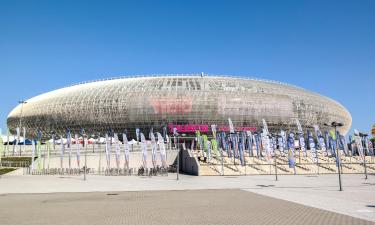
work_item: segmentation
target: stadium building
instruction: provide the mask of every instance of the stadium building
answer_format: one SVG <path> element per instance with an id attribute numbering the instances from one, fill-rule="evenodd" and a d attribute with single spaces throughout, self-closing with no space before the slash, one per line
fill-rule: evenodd
<path id="1" fill-rule="evenodd" d="M 258 131 L 262 126 L 262 118 L 266 121 L 270 131 L 291 130 L 297 130 L 296 119 L 300 121 L 303 129 L 313 129 L 313 125 L 319 125 L 321 129 L 325 129 L 324 124 L 334 121 L 344 123 L 339 129 L 342 134 L 346 134 L 352 123 L 351 115 L 341 104 L 329 98 L 292 85 L 279 82 L 252 78 L 196 74 L 194 75 L 165 75 L 134 77 L 125 77 L 81 83 L 42 94 L 27 100 L 13 109 L 8 116 L 7 123 L 11 132 L 15 133 L 17 126 L 25 127 L 29 136 L 36 136 L 39 130 L 44 137 L 49 137 L 52 133 L 65 134 L 67 130 L 78 133 L 83 127 L 87 134 L 105 133 L 110 130 L 121 133 L 126 130 L 130 136 L 134 136 L 136 127 L 146 134 L 152 128 L 156 131 L 160 131 L 165 127 L 170 133 L 175 126 L 180 133 L 193 134 L 197 129 L 204 133 L 210 133 L 210 126 L 216 123 L 218 131 L 229 131 L 228 124 L 228 117 L 232 120 L 236 130 L 243 130 Z"/>

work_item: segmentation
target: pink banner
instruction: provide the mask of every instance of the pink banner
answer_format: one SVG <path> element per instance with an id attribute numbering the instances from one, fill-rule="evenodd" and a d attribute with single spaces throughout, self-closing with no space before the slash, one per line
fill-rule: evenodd
<path id="1" fill-rule="evenodd" d="M 168 128 L 170 133 L 173 133 L 173 128 L 176 127 L 177 131 L 181 133 L 194 133 L 195 131 L 199 131 L 202 133 L 206 133 L 210 132 L 210 126 L 206 124 L 194 124 L 180 125 L 168 124 Z M 235 127 L 235 131 L 249 131 L 254 132 L 257 130 L 256 127 L 248 126 L 244 127 L 238 126 L 239 127 Z M 224 132 L 229 132 L 229 126 L 218 126 L 217 131 Z"/>

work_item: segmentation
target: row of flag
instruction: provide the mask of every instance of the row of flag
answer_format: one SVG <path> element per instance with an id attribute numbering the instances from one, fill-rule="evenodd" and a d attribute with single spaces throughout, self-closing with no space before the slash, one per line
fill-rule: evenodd
<path id="1" fill-rule="evenodd" d="M 105 140 L 104 145 L 107 168 L 110 169 L 111 165 L 112 145 L 114 145 L 115 153 L 115 159 L 117 168 L 120 168 L 121 152 L 125 153 L 124 154 L 124 168 L 130 168 L 130 145 L 126 134 L 122 132 L 122 143 L 119 138 L 119 134 L 111 132 L 105 133 Z M 151 151 L 153 168 L 157 166 L 156 157 L 157 149 L 159 149 L 162 167 L 166 168 L 167 165 L 166 160 L 166 149 L 163 136 L 158 132 L 156 134 L 150 131 L 151 145 Z M 140 140 L 142 155 L 142 164 L 144 168 L 147 168 L 147 159 L 148 155 L 147 142 L 145 137 L 143 133 L 137 127 L 136 132 L 137 140 Z M 80 143 L 76 141 L 76 148 L 77 164 L 80 168 Z M 69 146 L 71 142 L 70 137 L 70 132 L 68 132 L 66 136 L 67 138 L 67 146 L 69 149 L 69 168 L 71 167 L 70 163 L 70 159 L 72 148 Z M 60 156 L 61 158 L 61 168 L 63 168 L 64 150 L 65 146 L 62 143 Z M 87 138 L 83 138 L 83 147 L 88 146 Z M 74 139 L 78 140 L 78 135 L 76 134 Z M 57 140 L 54 137 L 53 140 Z"/>
<path id="2" fill-rule="evenodd" d="M 266 122 L 263 118 L 263 127 L 262 132 L 257 132 L 243 131 L 235 132 L 232 121 L 228 119 L 229 126 L 231 127 L 229 134 L 223 132 L 217 133 L 215 124 L 211 126 L 213 136 L 209 141 L 207 135 L 202 135 L 198 130 L 196 133 L 196 148 L 202 150 L 206 153 L 208 160 L 210 161 L 213 153 L 222 157 L 224 152 L 231 158 L 240 160 L 241 165 L 245 165 L 245 151 L 251 157 L 265 157 L 269 163 L 273 163 L 273 157 L 278 150 L 282 155 L 287 155 L 288 159 L 289 167 L 293 168 L 295 165 L 295 150 L 298 148 L 305 157 L 308 149 L 310 152 L 310 156 L 313 162 L 318 162 L 318 157 L 317 150 L 321 150 L 325 156 L 335 157 L 337 165 L 339 164 L 339 157 L 336 157 L 336 151 L 343 151 L 345 156 L 359 155 L 363 160 L 365 155 L 374 156 L 374 152 L 372 143 L 367 136 L 361 137 L 357 130 L 353 135 L 349 135 L 349 142 L 347 143 L 344 136 L 337 131 L 327 131 L 323 133 L 316 124 L 313 132 L 309 130 L 304 134 L 300 122 L 296 119 L 297 133 L 281 130 L 277 133 L 270 133 Z M 194 148 L 195 144 L 194 142 L 191 147 Z M 220 154 L 217 152 L 220 148 Z"/>
<path id="3" fill-rule="evenodd" d="M 365 155 L 375 156 L 372 143 L 367 136 L 361 137 L 357 130 L 353 135 L 349 135 L 349 142 L 346 142 L 345 137 L 337 131 L 328 131 L 322 132 L 316 124 L 313 131 L 309 130 L 304 134 L 300 121 L 296 120 L 297 132 L 289 132 L 281 130 L 277 133 L 270 133 L 266 121 L 262 120 L 263 127 L 261 132 L 240 131 L 236 132 L 230 118 L 228 118 L 230 133 L 220 132 L 218 134 L 216 125 L 211 125 L 212 135 L 211 139 L 206 135 L 196 131 L 196 137 L 191 146 L 193 150 L 196 143 L 196 149 L 203 150 L 207 155 L 210 161 L 213 154 L 223 156 L 223 152 L 226 152 L 227 156 L 240 161 L 241 165 L 245 165 L 245 151 L 252 157 L 265 157 L 271 164 L 276 151 L 288 156 L 289 167 L 295 167 L 294 155 L 296 148 L 300 149 L 301 153 L 307 156 L 307 150 L 309 150 L 313 162 L 318 162 L 318 157 L 317 150 L 321 150 L 325 155 L 337 158 L 337 165 L 340 157 L 336 157 L 336 150 L 341 150 L 347 156 L 358 154 L 363 159 Z M 73 139 L 69 129 L 66 133 L 65 137 L 61 136 L 52 135 L 52 143 L 46 141 L 47 147 L 47 155 L 49 163 L 50 150 L 56 148 L 56 142 L 60 139 L 60 165 L 63 169 L 64 155 L 67 147 L 68 150 L 69 162 L 69 169 L 71 165 L 73 146 L 75 146 L 77 165 L 80 167 L 81 156 L 80 158 L 81 144 L 84 147 L 88 145 L 88 139 L 82 128 L 80 135 L 75 134 Z M 119 139 L 119 134 L 108 131 L 105 135 L 105 151 L 107 167 L 110 168 L 112 144 L 115 144 L 115 158 L 117 167 L 120 167 L 121 152 L 124 152 L 125 167 L 129 169 L 129 144 L 126 133 L 122 133 L 122 143 Z M 157 149 L 159 149 L 162 166 L 166 168 L 166 158 L 165 143 L 170 143 L 166 127 L 163 127 L 162 133 L 155 132 L 151 129 L 149 133 L 149 138 L 151 145 L 152 164 L 156 168 L 156 159 Z M 138 127 L 135 131 L 137 142 L 141 143 L 142 157 L 142 165 L 147 168 L 147 142 L 145 136 Z M 38 136 L 36 140 L 32 140 L 32 159 L 37 156 L 36 167 L 41 169 L 41 132 L 38 132 Z M 3 139 L 0 136 L 0 161 L 4 151 Z M 174 127 L 172 135 L 176 138 L 178 134 L 178 130 Z M 20 139 L 20 129 L 17 127 L 17 143 Z M 23 127 L 23 135 L 25 140 L 26 131 Z M 35 168 L 34 160 L 32 160 L 32 168 Z"/>

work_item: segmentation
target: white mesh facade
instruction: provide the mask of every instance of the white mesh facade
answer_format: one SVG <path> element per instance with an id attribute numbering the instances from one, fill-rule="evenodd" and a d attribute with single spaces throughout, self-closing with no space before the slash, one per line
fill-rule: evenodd
<path id="1" fill-rule="evenodd" d="M 145 133 L 152 127 L 156 130 L 170 123 L 179 124 L 209 124 L 226 125 L 229 116 L 236 126 L 250 126 L 261 127 L 262 118 L 266 120 L 271 130 L 288 129 L 296 129 L 295 121 L 297 117 L 304 128 L 311 128 L 315 123 L 323 128 L 323 124 L 335 121 L 344 123 L 341 133 L 346 133 L 351 125 L 351 115 L 344 107 L 335 101 L 315 93 L 310 92 L 300 88 L 280 83 L 255 79 L 217 76 L 206 76 L 202 77 L 198 75 L 172 76 L 163 76 L 128 78 L 121 78 L 84 83 L 52 91 L 27 100 L 27 104 L 23 104 L 22 117 L 22 126 L 25 126 L 29 135 L 35 136 L 39 128 L 44 136 L 55 132 L 63 135 L 67 129 L 77 133 L 83 127 L 87 133 L 103 133 L 111 129 L 115 132 L 122 132 L 126 129 L 132 134 L 137 126 Z M 10 112 L 7 122 L 10 129 L 14 132 L 19 123 L 21 115 L 21 104 Z"/>

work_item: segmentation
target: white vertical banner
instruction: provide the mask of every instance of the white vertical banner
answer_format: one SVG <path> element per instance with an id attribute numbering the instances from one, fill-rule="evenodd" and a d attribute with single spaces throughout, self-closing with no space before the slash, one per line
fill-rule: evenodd
<path id="1" fill-rule="evenodd" d="M 284 150 L 284 153 L 288 153 L 287 140 L 287 136 L 286 132 L 282 130 L 281 133 Z"/>
<path id="2" fill-rule="evenodd" d="M 8 128 L 7 131 L 7 143 L 5 151 L 5 155 L 7 155 L 9 150 L 9 140 L 10 132 Z"/>
<path id="3" fill-rule="evenodd" d="M 230 133 L 234 133 L 235 131 L 231 118 L 228 118 L 228 121 Z"/>
<path id="4" fill-rule="evenodd" d="M 272 163 L 271 155 L 270 142 L 269 138 L 266 132 L 263 131 L 261 134 L 261 139 L 263 148 L 266 153 L 266 158 L 268 162 L 268 163 Z"/>
<path id="5" fill-rule="evenodd" d="M 268 130 L 268 126 L 265 120 L 266 119 L 262 119 L 263 127 L 263 132 L 265 132 L 268 136 L 269 131 Z"/>
<path id="6" fill-rule="evenodd" d="M 320 149 L 320 151 L 321 149 L 326 157 L 327 154 L 327 150 L 323 135 L 322 135 L 318 125 L 314 125 L 314 128 L 318 144 L 318 145 Z"/>
<path id="7" fill-rule="evenodd" d="M 16 143 L 17 139 L 16 141 L 17 138 L 15 134 L 13 134 L 13 142 L 12 140 L 13 146 L 13 155 L 16 154 L 16 148 L 15 150 L 16 146 Z"/>
<path id="8" fill-rule="evenodd" d="M 26 129 L 27 128 L 23 127 L 23 150 L 25 153 L 26 149 Z"/>
<path id="9" fill-rule="evenodd" d="M 354 135 L 353 137 L 358 150 L 359 155 L 363 162 L 364 162 L 365 158 L 365 155 L 363 146 L 361 137 L 359 135 L 359 131 L 355 129 L 354 130 Z"/>
<path id="10" fill-rule="evenodd" d="M 253 150 L 252 133 L 250 131 L 246 131 L 246 141 L 249 154 L 249 156 L 253 156 L 254 154 L 253 155 Z"/>
<path id="11" fill-rule="evenodd" d="M 274 156 L 276 153 L 276 148 L 277 144 L 276 146 L 276 141 L 274 137 L 269 137 L 270 141 L 271 156 Z"/>
<path id="12" fill-rule="evenodd" d="M 207 156 L 208 158 L 208 162 L 212 161 L 211 160 L 212 149 L 211 142 L 209 141 L 207 141 L 207 154 L 208 152 Z"/>
<path id="13" fill-rule="evenodd" d="M 36 141 L 32 140 L 32 147 L 31 162 L 31 171 L 35 170 L 34 169 L 34 165 L 35 151 L 36 145 L 35 147 L 35 142 Z"/>
<path id="14" fill-rule="evenodd" d="M 160 133 L 157 133 L 159 148 L 161 161 L 162 163 L 162 167 L 166 168 L 166 151 L 163 137 L 162 136 Z"/>
<path id="15" fill-rule="evenodd" d="M 109 138 L 107 133 L 105 136 L 105 150 L 106 156 L 107 168 L 109 171 L 110 167 L 110 159 L 111 151 L 108 141 L 109 143 Z"/>
<path id="16" fill-rule="evenodd" d="M 124 153 L 125 159 L 124 165 L 126 169 L 129 169 L 129 148 L 130 150 L 128 140 L 126 134 L 123 134 L 124 149 Z"/>
<path id="17" fill-rule="evenodd" d="M 63 166 L 64 151 L 64 149 L 65 151 L 64 146 L 65 148 L 63 138 L 61 135 L 60 140 L 60 148 L 61 146 L 60 153 L 60 167 L 62 170 Z"/>
<path id="18" fill-rule="evenodd" d="M 263 131 L 261 137 L 262 135 L 262 143 L 264 150 L 265 148 L 268 163 L 272 163 L 273 161 L 271 155 L 271 146 L 269 135 L 268 127 L 266 122 L 265 119 L 262 119 L 263 127 Z"/>
<path id="19" fill-rule="evenodd" d="M 306 149 L 304 136 L 303 134 L 303 130 L 299 120 L 298 119 L 297 117 L 296 122 L 298 130 L 298 138 L 300 149 L 300 151 L 302 151 L 304 156 L 308 156 L 307 155 Z"/>
<path id="20" fill-rule="evenodd" d="M 15 151 L 14 150 L 15 154 L 17 152 L 17 148 L 20 142 L 20 129 L 18 126 L 16 129 L 16 142 L 14 147 Z"/>
<path id="21" fill-rule="evenodd" d="M 216 139 L 217 127 L 215 124 L 212 124 L 211 127 L 213 138 Z"/>
<path id="22" fill-rule="evenodd" d="M 50 163 L 50 154 L 51 148 L 51 144 L 48 140 L 47 145 L 47 164 L 48 162 L 47 167 L 49 171 Z"/>
<path id="23" fill-rule="evenodd" d="M 280 132 L 280 136 L 277 138 L 277 142 L 279 147 L 279 150 L 281 154 L 284 154 L 285 149 L 284 144 L 284 139 L 285 141 L 284 137 L 285 133 L 282 129 Z"/>
<path id="24" fill-rule="evenodd" d="M 67 146 L 69 149 L 69 169 L 71 169 L 71 158 L 72 154 L 71 141 L 71 136 L 70 132 L 67 132 Z"/>
<path id="25" fill-rule="evenodd" d="M 314 163 L 318 163 L 318 157 L 315 145 L 315 142 L 312 136 L 310 131 L 308 129 L 307 134 L 307 136 L 310 150 L 311 152 L 311 156 L 312 160 Z"/>
<path id="26" fill-rule="evenodd" d="M 139 142 L 140 136 L 140 129 L 138 128 L 136 128 L 136 136 L 137 142 Z"/>
<path id="27" fill-rule="evenodd" d="M 143 133 L 140 133 L 141 139 L 142 156 L 143 167 L 146 169 L 147 167 L 147 143 L 145 137 Z"/>
<path id="28" fill-rule="evenodd" d="M 115 145 L 115 149 L 116 163 L 117 169 L 119 169 L 120 165 L 120 145 L 117 133 L 114 134 Z"/>
<path id="29" fill-rule="evenodd" d="M 151 132 L 150 135 L 151 139 L 152 155 L 152 162 L 154 169 L 156 166 L 156 157 L 157 147 L 156 140 L 155 136 L 153 132 Z"/>
<path id="30" fill-rule="evenodd" d="M 76 149 L 76 153 L 77 165 L 79 169 L 80 167 L 80 144 L 78 136 L 78 134 L 75 134 L 75 141 Z"/>
<path id="31" fill-rule="evenodd" d="M 169 149 L 171 149 L 171 143 L 168 135 L 166 135 L 166 142 Z"/>
<path id="32" fill-rule="evenodd" d="M 4 151 L 4 144 L 2 136 L 1 129 L 0 130 L 0 169 L 2 166 L 1 165 L 1 161 Z"/>
<path id="33" fill-rule="evenodd" d="M 39 140 L 37 142 L 37 153 L 38 157 L 37 161 L 38 159 L 37 163 L 38 161 L 37 167 L 38 165 L 38 171 L 41 171 L 42 167 L 41 160 L 41 140 L 39 137 Z"/>

